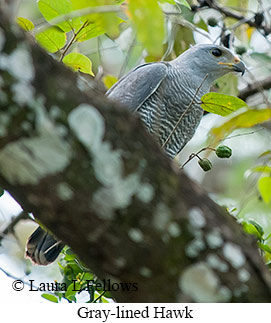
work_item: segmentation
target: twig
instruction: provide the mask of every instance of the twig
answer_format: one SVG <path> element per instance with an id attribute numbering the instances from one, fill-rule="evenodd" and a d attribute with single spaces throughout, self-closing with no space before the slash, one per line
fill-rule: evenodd
<path id="1" fill-rule="evenodd" d="M 258 84 L 258 93 L 259 91 L 262 95 L 264 101 L 268 108 L 269 106 L 270 108 L 270 103 L 267 97 L 264 92 L 264 90 L 261 86 L 261 85 Z M 248 70 L 249 71 L 247 71 L 250 76 L 251 80 L 255 82 L 256 82 L 256 79 L 254 75 Z"/>
<path id="2" fill-rule="evenodd" d="M 255 82 L 250 84 L 244 89 L 240 91 L 238 97 L 242 99 L 242 100 L 246 100 L 248 97 L 253 95 L 259 92 L 261 90 L 259 89 L 267 90 L 271 88 L 271 77 L 269 77 L 261 81 Z"/>
<path id="3" fill-rule="evenodd" d="M 29 216 L 27 212 L 23 211 L 20 214 L 15 217 L 14 218 L 7 226 L 1 233 L 0 231 L 0 244 L 1 242 L 1 241 L 4 237 L 5 236 L 9 233 L 13 232 L 14 228 L 19 221 L 23 219 L 27 219 Z"/>
<path id="4" fill-rule="evenodd" d="M 257 28 L 258 30 L 262 30 L 265 36 L 270 34 L 271 32 L 271 28 L 267 26 L 261 25 L 260 26 L 256 24 L 256 23 L 254 20 L 254 16 L 247 20 L 245 16 L 235 13 L 227 8 L 219 5 L 213 0 L 212 1 L 208 0 L 205 1 L 208 3 L 209 8 L 215 9 L 216 10 L 227 17 L 236 19 L 237 20 L 242 21 L 240 20 L 245 20 L 245 21 L 249 26 Z"/>
<path id="5" fill-rule="evenodd" d="M 183 113 L 182 114 L 177 122 L 175 126 L 169 135 L 166 140 L 163 144 L 161 148 L 163 149 L 167 144 L 174 133 L 182 120 L 184 116 L 191 107 L 192 106 L 199 91 L 203 85 L 208 76 L 208 74 L 206 74 L 198 88 L 197 88 L 193 97 L 190 103 Z"/>
<path id="6" fill-rule="evenodd" d="M 211 38 L 207 32 L 203 31 L 199 28 L 194 25 L 190 22 L 186 20 L 182 17 L 181 17 L 179 12 L 177 12 L 163 11 L 164 14 L 170 16 L 178 16 L 178 21 L 174 21 L 175 24 L 181 25 L 184 27 L 191 29 L 191 30 L 200 34 L 205 37 L 210 41 L 212 42 L 212 40 Z"/>
<path id="7" fill-rule="evenodd" d="M 2 271 L 6 276 L 11 278 L 15 280 L 18 280 L 18 277 L 16 277 L 9 273 L 7 271 L 0 267 L 0 271 Z"/>
<path id="8" fill-rule="evenodd" d="M 238 134 L 230 136 L 227 137 L 219 140 L 219 142 L 220 142 L 230 139 L 242 136 L 250 135 L 264 130 L 266 129 L 262 128 L 251 132 L 240 134 Z"/>
<path id="9" fill-rule="evenodd" d="M 201 149 L 196 153 L 189 154 L 191 155 L 189 157 L 185 162 L 180 168 L 181 169 L 183 169 L 185 165 L 189 163 L 192 159 L 196 157 L 201 160 L 203 159 L 198 155 L 202 152 L 206 150 L 210 150 L 214 151 L 217 149 L 210 147 L 205 147 Z"/>
<path id="10" fill-rule="evenodd" d="M 102 297 L 106 292 L 107 291 L 103 291 L 93 302 L 94 303 L 96 303 L 98 300 L 102 298 Z"/>
<path id="11" fill-rule="evenodd" d="M 126 67 L 127 67 L 131 53 L 133 49 L 136 42 L 136 35 L 134 32 L 131 43 L 130 42 L 129 47 L 124 60 L 121 67 L 118 77 L 119 79 L 124 75 Z"/>
<path id="12" fill-rule="evenodd" d="M 185 165 L 189 163 L 192 159 L 196 157 L 200 159 L 201 159 L 200 156 L 198 156 L 200 153 L 206 150 L 209 150 L 216 151 L 216 149 L 208 146 L 201 149 L 196 153 L 192 153 L 182 166 L 181 165 L 180 169 L 183 169 Z M 232 136 L 226 137 L 218 141 L 220 142 L 237 137 L 242 136 L 253 134 L 260 131 L 265 130 L 262 128 L 260 129 L 252 132 L 241 134 L 237 134 Z"/>
<path id="13" fill-rule="evenodd" d="M 73 36 L 70 41 L 67 45 L 62 53 L 60 58 L 60 62 L 61 62 L 69 49 L 75 40 L 77 36 L 82 30 L 82 29 L 88 25 L 88 21 L 86 20 L 83 24 L 78 30 L 77 32 L 74 32 Z"/>

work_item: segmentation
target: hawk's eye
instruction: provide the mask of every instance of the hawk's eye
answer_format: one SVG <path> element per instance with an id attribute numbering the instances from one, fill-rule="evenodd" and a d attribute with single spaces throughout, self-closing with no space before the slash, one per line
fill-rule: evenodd
<path id="1" fill-rule="evenodd" d="M 216 48 L 212 50 L 212 54 L 217 57 L 218 57 L 222 56 L 222 51 L 220 49 Z"/>

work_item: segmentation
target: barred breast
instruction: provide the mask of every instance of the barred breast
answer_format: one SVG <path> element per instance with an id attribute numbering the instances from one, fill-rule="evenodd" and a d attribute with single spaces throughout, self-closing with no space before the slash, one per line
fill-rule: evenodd
<path id="1" fill-rule="evenodd" d="M 198 90 L 200 83 L 194 84 L 189 83 L 190 77 L 186 76 L 184 71 L 169 66 L 167 78 L 162 83 L 154 94 L 147 99 L 137 111 L 148 130 L 151 133 L 156 137 L 162 147 L 181 118 L 181 121 L 164 148 L 169 157 L 174 158 L 193 136 L 203 115 L 203 111 L 199 104 L 201 96 L 209 91 L 209 86 L 204 85 Z M 198 89 L 197 97 L 194 96 Z M 191 105 L 192 100 L 194 103 Z"/>

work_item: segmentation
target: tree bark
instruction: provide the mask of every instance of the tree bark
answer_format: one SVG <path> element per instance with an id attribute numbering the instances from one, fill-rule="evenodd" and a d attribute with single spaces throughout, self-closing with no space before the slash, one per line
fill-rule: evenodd
<path id="1" fill-rule="evenodd" d="M 138 118 L 130 114 L 128 110 L 110 101 L 96 90 L 93 82 L 88 89 L 78 76 L 56 61 L 35 44 L 30 38 L 9 24 L 0 11 L 0 185 L 11 193 L 25 211 L 30 212 L 58 237 L 68 244 L 84 263 L 102 279 L 110 278 L 112 282 L 136 283 L 137 290 L 128 292 L 120 290 L 112 293 L 116 300 L 123 302 L 208 302 L 271 302 L 271 279 L 252 238 L 244 234 L 239 224 L 227 212 L 212 201 L 205 192 L 172 164 L 145 130 Z"/>

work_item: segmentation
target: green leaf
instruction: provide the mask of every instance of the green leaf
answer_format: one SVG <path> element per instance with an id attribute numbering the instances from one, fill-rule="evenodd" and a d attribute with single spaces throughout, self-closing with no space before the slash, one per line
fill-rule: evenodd
<path id="1" fill-rule="evenodd" d="M 144 46 L 148 51 L 149 54 L 158 57 L 162 55 L 164 35 L 164 19 L 162 11 L 158 4 L 157 0 L 147 0 L 149 1 L 141 0 L 129 0 L 129 9 L 131 16 L 133 22 L 137 31 L 137 35 L 139 40 Z"/>
<path id="2" fill-rule="evenodd" d="M 209 139 L 209 144 L 216 146 L 219 141 L 223 140 L 227 136 L 233 131 L 240 128 L 249 128 L 267 121 L 271 120 L 271 109 L 250 109 L 235 116 L 220 126 L 211 129 Z"/>
<path id="3" fill-rule="evenodd" d="M 263 177 L 259 179 L 258 184 L 258 189 L 262 197 L 264 202 L 267 204 L 269 204 L 271 200 L 271 177 Z"/>
<path id="4" fill-rule="evenodd" d="M 43 297 L 43 298 L 55 303 L 58 303 L 58 299 L 55 295 L 43 293 L 41 296 Z"/>
<path id="5" fill-rule="evenodd" d="M 64 260 L 69 261 L 71 261 L 75 259 L 76 257 L 76 255 L 74 254 L 70 254 L 66 253 L 64 259 Z"/>
<path id="6" fill-rule="evenodd" d="M 92 63 L 90 59 L 86 56 L 80 53 L 70 53 L 64 57 L 63 62 L 65 64 L 73 70 L 75 71 L 79 71 L 94 76 L 94 74 L 92 71 Z"/>
<path id="7" fill-rule="evenodd" d="M 103 77 L 103 79 L 102 79 L 107 89 L 111 88 L 118 80 L 115 76 L 111 75 L 106 75 L 108 76 Z"/>
<path id="8" fill-rule="evenodd" d="M 69 14 L 70 14 L 74 11 L 90 7 L 109 4 L 106 0 L 101 1 L 101 0 L 84 1 L 74 0 L 60 0 L 56 1 L 52 0 L 39 0 L 39 8 L 45 19 L 50 23 L 54 23 L 54 19 L 63 16 L 63 21 L 54 24 L 63 30 L 63 31 L 68 32 L 72 30 L 75 32 L 81 29 L 76 38 L 77 41 L 84 41 L 91 38 L 95 37 L 105 32 L 104 25 L 108 26 L 110 30 L 114 30 L 122 20 L 117 17 L 115 13 L 91 14 L 77 17 L 73 18 L 68 18 Z M 81 27 L 86 23 L 86 27 L 83 28 Z M 112 16 L 115 18 L 111 21 Z"/>
<path id="9" fill-rule="evenodd" d="M 261 236 L 261 238 L 264 234 L 264 231 L 261 225 L 257 222 L 253 220 L 252 220 L 247 221 L 254 226 Z"/>
<path id="10" fill-rule="evenodd" d="M 108 301 L 105 297 L 101 297 L 102 304 L 103 303 L 109 303 L 109 299 Z"/>
<path id="11" fill-rule="evenodd" d="M 105 33 L 105 29 L 103 28 L 101 24 L 93 22 L 86 24 L 86 27 L 82 28 L 82 30 L 80 30 L 76 36 L 76 41 L 81 42 L 85 41 L 92 38 L 96 37 L 104 33 Z"/>
<path id="12" fill-rule="evenodd" d="M 77 281 L 75 282 L 73 282 L 69 285 L 65 294 L 65 297 L 69 299 L 73 300 L 74 295 L 79 291 L 80 291 L 81 287 L 80 283 Z"/>
<path id="13" fill-rule="evenodd" d="M 72 10 L 71 2 L 68 0 L 39 0 L 38 5 L 40 11 L 46 20 L 50 23 L 51 20 L 60 16 L 69 14 Z M 63 22 L 57 23 L 56 25 L 64 31 L 67 32 L 72 30 L 73 29 L 77 29 L 80 18 L 71 19 L 63 18 Z"/>
<path id="14" fill-rule="evenodd" d="M 260 242 L 258 242 L 258 246 L 263 250 L 268 253 L 271 254 L 271 248 L 267 245 Z"/>
<path id="15" fill-rule="evenodd" d="M 60 50 L 66 43 L 66 35 L 62 30 L 57 27 L 51 27 L 40 33 L 37 33 L 35 37 L 39 44 L 43 47 L 48 51 L 52 53 L 54 53 Z"/>
<path id="16" fill-rule="evenodd" d="M 196 27 L 200 28 L 207 32 L 208 32 L 208 27 L 204 20 L 203 19 L 199 19 L 201 20 L 196 24 Z"/>
<path id="17" fill-rule="evenodd" d="M 259 165 L 257 166 L 256 166 L 250 169 L 251 173 L 252 172 L 268 173 L 271 174 L 271 167 L 269 166 Z"/>
<path id="18" fill-rule="evenodd" d="M 268 150 L 264 152 L 257 157 L 260 158 L 265 157 L 269 155 L 271 156 L 271 150 Z"/>
<path id="19" fill-rule="evenodd" d="M 84 272 L 83 275 L 83 277 L 84 281 L 89 280 L 93 280 L 94 276 L 93 274 L 88 272 Z"/>
<path id="20" fill-rule="evenodd" d="M 243 221 L 242 224 L 244 231 L 248 233 L 248 234 L 252 234 L 256 236 L 258 239 L 262 240 L 262 236 L 255 226 L 251 223 L 250 223 Z"/>
<path id="21" fill-rule="evenodd" d="M 29 20 L 25 18 L 21 17 L 17 17 L 17 22 L 19 26 L 23 29 L 27 31 L 30 31 L 34 29 L 35 27 L 32 21 Z"/>
<path id="22" fill-rule="evenodd" d="M 93 23 L 97 23 L 99 25 L 113 38 L 118 36 L 119 32 L 118 26 L 123 20 L 119 18 L 115 12 L 105 12 L 101 13 L 92 13 L 85 15 L 80 18 L 85 21 L 86 20 Z M 114 5 L 118 5 L 124 1 L 106 0 L 70 0 L 73 10 L 77 10 L 89 8 L 91 12 L 91 7 L 97 7 L 96 10 L 99 6 Z M 121 8 L 119 11 L 121 12 Z"/>
<path id="23" fill-rule="evenodd" d="M 213 113 L 223 116 L 225 116 L 243 107 L 246 107 L 247 105 L 244 101 L 236 97 L 218 93 L 211 92 L 206 94 L 201 98 L 202 105 L 201 103 L 201 105 L 204 110 Z"/>

